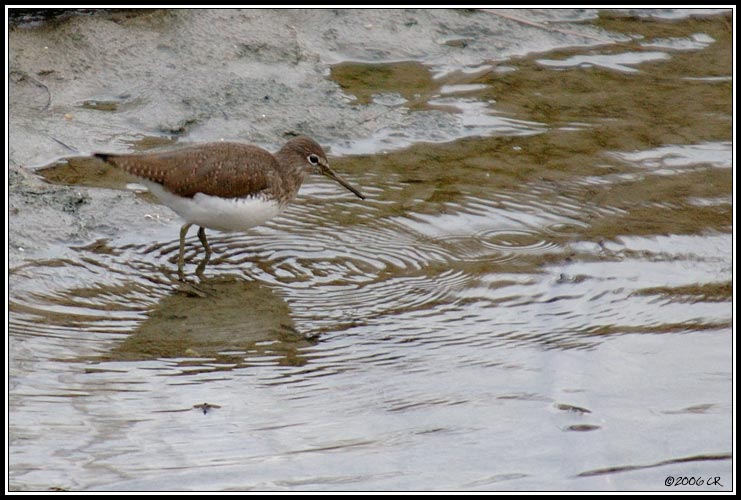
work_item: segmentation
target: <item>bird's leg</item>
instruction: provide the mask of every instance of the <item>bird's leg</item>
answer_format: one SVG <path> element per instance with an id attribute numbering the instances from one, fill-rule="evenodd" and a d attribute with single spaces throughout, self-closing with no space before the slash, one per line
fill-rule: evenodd
<path id="1" fill-rule="evenodd" d="M 205 250 L 205 256 L 202 262 L 198 266 L 196 270 L 196 274 L 203 280 L 203 272 L 207 265 L 210 260 L 211 254 L 211 250 L 207 240 L 204 227 L 200 226 L 198 232 L 198 236 Z"/>
<path id="2" fill-rule="evenodd" d="M 178 275 L 180 281 L 184 281 L 184 273 L 183 269 L 184 263 L 185 237 L 192 224 L 186 223 L 181 227 L 180 234 L 180 241 L 178 259 Z"/>

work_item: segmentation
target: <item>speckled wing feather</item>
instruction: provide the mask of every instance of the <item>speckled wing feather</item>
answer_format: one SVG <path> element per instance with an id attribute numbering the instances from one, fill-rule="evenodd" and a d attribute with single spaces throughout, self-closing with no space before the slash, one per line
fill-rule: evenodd
<path id="1" fill-rule="evenodd" d="M 278 162 L 270 153 L 258 147 L 237 143 L 228 143 L 222 142 L 157 153 L 124 155 L 106 154 L 95 154 L 95 156 L 135 176 L 160 184 L 169 191 L 180 196 L 190 198 L 199 192 L 210 195 L 226 198 L 238 198 L 266 194 L 278 173 Z"/>

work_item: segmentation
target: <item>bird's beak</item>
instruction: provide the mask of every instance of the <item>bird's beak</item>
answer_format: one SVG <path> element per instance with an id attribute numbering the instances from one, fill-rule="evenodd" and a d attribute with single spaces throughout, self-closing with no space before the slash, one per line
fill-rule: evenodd
<path id="1" fill-rule="evenodd" d="M 320 165 L 320 173 L 334 180 L 353 193 L 357 196 L 362 199 L 366 199 L 366 197 L 355 188 L 337 174 L 331 169 L 327 163 L 322 162 Z"/>

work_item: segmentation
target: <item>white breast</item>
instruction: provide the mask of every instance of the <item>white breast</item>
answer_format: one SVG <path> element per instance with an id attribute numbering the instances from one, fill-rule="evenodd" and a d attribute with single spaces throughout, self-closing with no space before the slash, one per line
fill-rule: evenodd
<path id="1" fill-rule="evenodd" d="M 191 198 L 186 198 L 177 196 L 155 183 L 145 181 L 141 182 L 164 204 L 171 208 L 186 221 L 207 228 L 225 231 L 244 231 L 263 223 L 279 214 L 283 208 L 277 201 L 265 199 L 261 197 L 233 198 L 224 198 L 198 193 Z"/>

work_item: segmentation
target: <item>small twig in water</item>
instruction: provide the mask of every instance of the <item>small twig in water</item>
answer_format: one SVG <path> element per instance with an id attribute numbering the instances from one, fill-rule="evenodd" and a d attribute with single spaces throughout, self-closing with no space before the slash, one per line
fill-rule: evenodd
<path id="1" fill-rule="evenodd" d="M 532 21 L 510 14 L 499 11 L 495 9 L 481 9 L 482 11 L 516 22 L 548 31 L 571 35 L 579 36 L 606 44 L 611 44 L 616 42 L 610 40 L 587 34 L 571 30 L 553 27 L 538 22 Z"/>
<path id="2" fill-rule="evenodd" d="M 55 137 L 50 136 L 48 137 L 64 147 L 70 151 L 74 153 L 79 153 L 80 151 L 75 148 L 70 146 L 66 144 L 60 140 L 55 138 Z"/>

